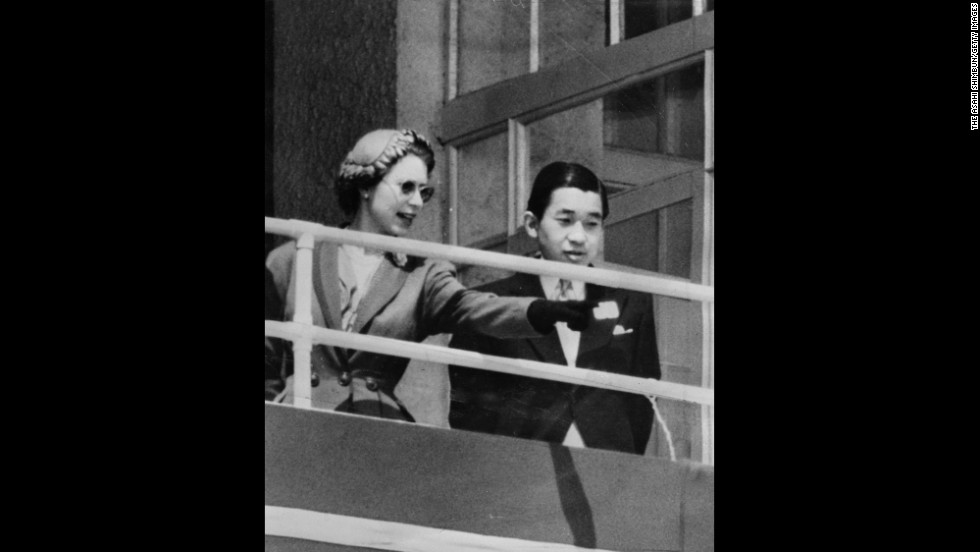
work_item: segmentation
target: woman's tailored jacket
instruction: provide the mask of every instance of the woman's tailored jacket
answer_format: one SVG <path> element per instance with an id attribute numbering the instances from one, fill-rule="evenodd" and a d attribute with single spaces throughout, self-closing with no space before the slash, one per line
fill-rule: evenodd
<path id="1" fill-rule="evenodd" d="M 540 336 L 527 319 L 527 308 L 535 298 L 502 298 L 493 294 L 466 289 L 457 279 L 454 267 L 450 263 L 388 253 L 379 265 L 359 306 L 353 332 L 417 342 L 431 335 L 461 330 L 483 333 L 502 338 Z M 314 408 L 339 410 L 379 417 L 414 420 L 394 394 L 394 390 L 410 359 L 317 344 L 313 349 L 311 366 L 313 373 L 312 403 Z M 317 242 L 313 249 L 313 285 L 312 318 L 315 325 L 331 329 L 341 329 L 341 294 L 339 282 L 338 245 L 328 242 Z M 285 305 L 285 320 L 292 320 L 295 307 L 295 270 L 296 242 L 289 242 L 270 252 L 266 262 Z M 290 374 L 279 401 L 292 403 L 292 378 Z"/>

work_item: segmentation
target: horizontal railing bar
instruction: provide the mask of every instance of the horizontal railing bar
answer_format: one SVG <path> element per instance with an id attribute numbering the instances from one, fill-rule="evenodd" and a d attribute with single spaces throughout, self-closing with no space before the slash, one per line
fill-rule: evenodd
<path id="1" fill-rule="evenodd" d="M 519 539 L 382 520 L 355 517 L 304 509 L 265 505 L 265 534 L 322 543 L 337 544 L 358 549 L 385 550 L 401 552 L 419 552 L 435 550 L 450 550 L 456 552 L 506 552 L 516 550 L 528 552 L 612 552 L 592 547 L 584 548 L 569 544 Z"/>
<path id="2" fill-rule="evenodd" d="M 441 258 L 458 264 L 477 265 L 506 270 L 582 281 L 619 289 L 627 289 L 648 293 L 705 302 L 713 301 L 714 289 L 710 286 L 651 276 L 645 276 L 594 267 L 590 267 L 442 244 L 330 227 L 306 221 L 281 219 L 266 217 L 265 224 L 266 232 L 297 238 L 306 232 L 316 239 L 396 252 L 428 258 Z"/>
<path id="3" fill-rule="evenodd" d="M 292 340 L 308 337 L 316 343 L 435 363 L 455 365 L 498 372 L 651 396 L 655 396 L 705 405 L 713 405 L 714 390 L 694 386 L 605 372 L 528 360 L 502 357 L 455 349 L 437 345 L 410 342 L 402 340 L 334 330 L 291 322 L 265 320 L 266 336 Z"/>

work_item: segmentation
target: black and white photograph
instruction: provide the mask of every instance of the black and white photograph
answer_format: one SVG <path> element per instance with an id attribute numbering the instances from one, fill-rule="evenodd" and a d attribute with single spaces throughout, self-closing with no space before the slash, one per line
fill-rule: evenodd
<path id="1" fill-rule="evenodd" d="M 265 550 L 522 551 L 714 551 L 714 387 L 714 141 L 715 21 L 713 0 L 265 0 Z"/>
<path id="2" fill-rule="evenodd" d="M 7 256 L 14 298 L 39 303 L 25 310 L 8 301 L 14 350 L 34 356 L 34 363 L 9 362 L 9 393 L 42 404 L 19 412 L 48 415 L 41 425 L 12 423 L 13 481 L 30 483 L 14 510 L 56 530 L 30 533 L 36 542 L 224 550 L 313 551 L 491 551 L 958 550 L 939 541 L 970 526 L 952 520 L 969 512 L 944 493 L 966 497 L 969 423 L 969 337 L 972 187 L 978 125 L 978 1 L 904 7 L 877 3 L 727 3 L 717 24 L 713 0 L 266 0 L 230 3 L 41 6 L 34 16 L 15 17 L 31 72 L 10 72 L 29 103 L 10 102 L 43 140 L 15 133 L 15 144 L 39 150 L 44 160 L 13 159 L 28 178 L 11 178 L 14 228 Z M 265 403 L 254 400 L 257 266 L 259 181 L 264 184 Z"/>

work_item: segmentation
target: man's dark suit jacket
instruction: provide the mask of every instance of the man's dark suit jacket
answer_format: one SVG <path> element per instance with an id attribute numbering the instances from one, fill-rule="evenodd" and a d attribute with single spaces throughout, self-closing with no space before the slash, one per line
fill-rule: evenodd
<path id="1" fill-rule="evenodd" d="M 561 443 L 574 420 L 586 447 L 644 454 L 651 431 L 653 416 L 649 400 L 641 395 L 494 372 L 450 366 L 452 393 L 450 425 L 454 428 Z M 600 303 L 614 301 L 618 309 L 618 317 L 600 320 L 591 317 L 589 326 L 581 335 L 576 367 L 624 374 L 639 377 L 660 379 L 660 370 L 651 296 L 647 294 L 586 284 L 586 299 Z M 567 365 L 557 331 L 553 330 L 549 335 L 526 339 L 502 339 L 470 334 L 455 334 L 450 346 L 493 355 Z M 525 296 L 546 297 L 538 276 L 519 273 L 509 278 L 487 284 L 476 289 L 504 296 Z"/>

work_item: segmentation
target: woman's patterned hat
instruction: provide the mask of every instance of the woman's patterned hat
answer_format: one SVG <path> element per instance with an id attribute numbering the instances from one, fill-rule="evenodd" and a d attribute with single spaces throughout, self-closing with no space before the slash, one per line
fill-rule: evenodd
<path id="1" fill-rule="evenodd" d="M 422 135 L 411 129 L 396 130 L 388 129 L 379 129 L 368 133 L 358 140 L 341 165 L 339 172 L 341 178 L 349 179 L 359 177 L 373 177 L 384 172 L 402 157 L 406 155 L 406 146 L 419 141 L 431 150 L 431 145 Z"/>

